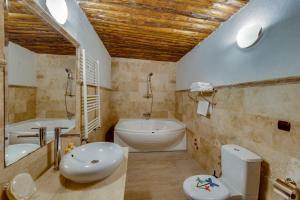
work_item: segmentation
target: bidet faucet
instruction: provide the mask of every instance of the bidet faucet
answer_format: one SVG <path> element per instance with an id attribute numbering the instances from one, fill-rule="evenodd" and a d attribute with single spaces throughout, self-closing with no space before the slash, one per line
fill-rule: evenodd
<path id="1" fill-rule="evenodd" d="M 69 129 L 65 127 L 56 127 L 54 131 L 55 135 L 54 146 L 54 169 L 57 170 L 59 169 L 59 165 L 61 157 L 61 139 L 59 138 L 68 137 L 72 137 L 77 136 L 75 137 L 80 137 L 80 134 L 69 134 L 67 133 L 61 134 L 61 131 L 64 129 Z"/>

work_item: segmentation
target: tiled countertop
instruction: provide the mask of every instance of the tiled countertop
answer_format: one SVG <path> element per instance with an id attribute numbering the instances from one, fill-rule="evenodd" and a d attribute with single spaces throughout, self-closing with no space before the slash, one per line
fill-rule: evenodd
<path id="1" fill-rule="evenodd" d="M 112 175 L 101 181 L 93 183 L 87 184 L 80 184 L 72 182 L 66 179 L 60 175 L 59 171 L 56 171 L 52 168 L 45 172 L 36 182 L 38 191 L 35 193 L 31 199 L 36 200 L 100 200 L 123 200 L 124 198 L 126 177 L 128 157 L 128 148 L 124 148 L 124 159 L 119 167 Z"/>

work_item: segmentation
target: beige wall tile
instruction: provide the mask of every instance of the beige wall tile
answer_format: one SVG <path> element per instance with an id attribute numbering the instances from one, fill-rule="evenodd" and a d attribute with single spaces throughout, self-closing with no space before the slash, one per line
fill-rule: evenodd
<path id="1" fill-rule="evenodd" d="M 113 120 L 115 124 L 120 118 L 142 118 L 144 113 L 150 111 L 150 106 L 151 100 L 143 97 L 146 93 L 147 84 L 146 83 L 148 73 L 153 72 L 152 83 L 153 93 L 154 97 L 152 117 L 159 118 L 173 118 L 175 114 L 175 90 L 176 68 L 175 63 L 169 62 L 160 62 L 156 61 L 142 60 L 119 58 L 113 58 L 112 63 L 112 102 Z"/>
<path id="2" fill-rule="evenodd" d="M 98 129 L 89 135 L 89 140 L 90 142 L 101 141 L 106 141 L 107 138 L 111 138 L 111 136 L 112 132 L 109 132 L 109 131 L 113 125 L 112 114 L 112 106 L 111 95 L 111 91 L 110 89 L 100 88 L 100 99 L 101 119 L 101 128 Z M 106 134 L 110 134 L 109 136 Z"/>
<path id="3" fill-rule="evenodd" d="M 9 86 L 8 89 L 8 95 L 6 105 L 5 104 L 9 116 L 8 123 L 14 123 L 18 122 L 32 119 L 36 118 L 36 98 L 37 88 L 35 87 L 12 86 L 11 86 Z"/>
<path id="4" fill-rule="evenodd" d="M 55 55 L 43 54 L 38 54 L 37 63 L 38 67 L 37 80 L 37 87 L 9 86 L 8 91 L 8 97 L 6 107 L 8 110 L 8 122 L 13 123 L 36 118 L 66 118 L 65 103 L 64 94 L 65 96 L 66 78 L 65 68 L 71 68 L 75 77 L 76 61 L 76 56 Z M 69 111 L 75 113 L 75 97 L 67 97 L 68 107 Z"/>
<path id="5" fill-rule="evenodd" d="M 37 118 L 66 118 L 65 103 L 65 92 L 67 77 L 65 70 L 67 68 L 71 69 L 75 78 L 76 66 L 76 56 L 42 54 L 38 55 L 37 64 L 38 68 L 37 71 L 37 80 L 38 84 L 36 97 L 37 96 L 36 114 Z M 75 113 L 76 99 L 75 97 L 67 97 L 68 109 L 71 112 Z M 75 81 L 72 83 L 75 84 Z"/>

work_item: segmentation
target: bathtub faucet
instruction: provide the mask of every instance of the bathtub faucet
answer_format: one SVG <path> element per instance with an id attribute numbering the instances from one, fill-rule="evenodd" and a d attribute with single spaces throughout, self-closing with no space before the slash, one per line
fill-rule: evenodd
<path id="1" fill-rule="evenodd" d="M 149 119 L 151 118 L 151 113 L 149 112 L 145 113 L 143 113 L 143 117 L 148 120 Z"/>
<path id="2" fill-rule="evenodd" d="M 39 138 L 39 142 L 40 146 L 41 147 L 45 146 L 47 143 L 47 137 L 46 139 L 47 132 L 47 128 L 45 127 L 40 127 L 36 128 L 31 128 L 34 130 L 39 130 L 39 132 L 35 134 L 30 134 L 18 135 L 17 138 L 35 138 L 33 137 Z"/>

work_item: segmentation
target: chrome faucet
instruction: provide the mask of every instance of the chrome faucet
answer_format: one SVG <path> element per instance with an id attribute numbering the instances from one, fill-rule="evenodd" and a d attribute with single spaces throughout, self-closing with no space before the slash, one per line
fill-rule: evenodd
<path id="1" fill-rule="evenodd" d="M 153 104 L 153 95 L 151 83 L 151 78 L 153 75 L 152 71 L 151 73 L 148 74 L 147 79 L 147 86 L 146 95 L 144 95 L 144 98 L 148 98 L 147 99 L 151 98 L 150 111 L 145 113 L 143 113 L 143 117 L 146 119 L 150 119 L 151 117 L 152 110 Z"/>
<path id="2" fill-rule="evenodd" d="M 149 112 L 145 113 L 143 113 L 143 117 L 147 120 L 151 118 L 151 113 Z"/>
<path id="3" fill-rule="evenodd" d="M 31 128 L 35 130 L 39 129 L 38 130 L 40 131 L 36 134 L 30 134 L 18 135 L 17 138 L 28 138 L 37 137 L 39 138 L 39 142 L 40 146 L 41 147 L 45 146 L 47 143 L 47 137 L 46 139 L 47 132 L 47 128 L 45 127 L 39 127 L 37 128 Z"/>
<path id="4" fill-rule="evenodd" d="M 60 138 L 68 137 L 72 137 L 77 136 L 75 137 L 80 137 L 80 134 L 69 134 L 67 133 L 61 134 L 61 132 L 63 129 L 67 129 L 69 128 L 61 127 L 56 127 L 54 131 L 55 135 L 54 146 L 54 169 L 57 170 L 59 169 L 59 167 L 61 156 L 61 140 Z"/>

